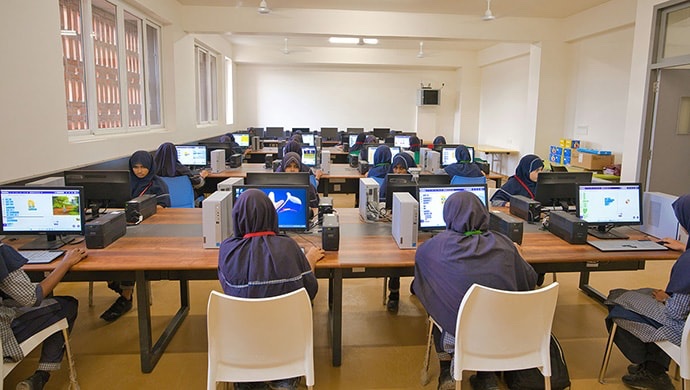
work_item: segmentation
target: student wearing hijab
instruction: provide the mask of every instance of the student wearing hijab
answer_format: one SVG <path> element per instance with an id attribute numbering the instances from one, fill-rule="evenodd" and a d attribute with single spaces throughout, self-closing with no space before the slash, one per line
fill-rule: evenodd
<path id="1" fill-rule="evenodd" d="M 667 340 L 680 347 L 682 333 L 690 308 L 690 242 L 686 245 L 672 238 L 664 238 L 665 245 L 671 249 L 683 252 L 673 265 L 667 286 L 663 289 L 646 288 L 635 290 L 616 289 L 611 291 L 605 303 L 610 307 L 610 311 L 605 324 L 610 331 L 614 321 L 618 326 L 614 338 L 615 343 L 626 358 L 634 364 L 628 366 L 628 373 L 622 377 L 622 382 L 630 387 L 638 389 L 675 389 L 667 373 L 671 359 L 654 341 Z M 671 206 L 680 225 L 686 233 L 690 228 L 690 193 L 678 198 Z"/>
<path id="2" fill-rule="evenodd" d="M 28 261 L 11 246 L 0 243 L 0 292 L 2 296 L 0 303 L 0 330 L 3 354 L 6 361 L 19 362 L 24 356 L 19 344 L 48 326 L 66 317 L 71 332 L 78 313 L 78 301 L 72 296 L 50 296 L 54 289 L 71 267 L 78 263 L 87 256 L 85 249 L 81 248 L 68 250 L 61 260 L 57 261 L 54 270 L 38 284 L 33 284 L 21 267 Z M 46 338 L 43 342 L 37 370 L 29 377 L 18 384 L 17 389 L 42 390 L 49 379 L 52 372 L 59 370 L 64 351 L 64 340 L 62 332 L 58 332 Z"/>
<path id="3" fill-rule="evenodd" d="M 359 133 L 361 134 L 358 134 L 355 142 L 349 149 L 349 154 L 352 155 L 356 155 L 360 160 L 361 158 L 361 151 L 363 150 L 363 146 L 366 140 L 367 135 L 363 133 Z"/>
<path id="4" fill-rule="evenodd" d="M 509 206 L 510 198 L 511 195 L 521 195 L 534 200 L 536 189 L 536 182 L 538 173 L 542 171 L 544 166 L 543 160 L 537 155 L 529 154 L 522 157 L 516 169 L 515 174 L 509 178 L 503 186 L 494 193 L 490 200 L 492 206 Z"/>
<path id="5" fill-rule="evenodd" d="M 208 174 L 207 170 L 203 170 L 198 174 L 194 174 L 190 169 L 179 162 L 175 145 L 169 142 L 165 142 L 159 146 L 154 157 L 154 163 L 157 168 L 156 175 L 162 177 L 188 176 L 194 189 L 199 189 L 203 187 L 205 183 L 205 178 Z M 202 193 L 196 193 L 197 196 L 204 194 Z"/>
<path id="6" fill-rule="evenodd" d="M 298 142 L 294 141 L 288 141 L 283 148 L 283 160 L 286 154 L 291 152 L 296 153 L 299 157 L 299 162 L 300 168 L 299 172 L 305 172 L 309 173 L 314 176 L 317 188 L 318 186 L 318 182 L 323 173 L 321 169 L 314 170 L 302 162 L 302 147 Z M 285 172 L 284 168 L 282 163 L 276 170 L 276 172 Z"/>
<path id="7" fill-rule="evenodd" d="M 233 134 L 229 133 L 226 133 L 226 134 L 220 137 L 220 143 L 224 143 L 228 144 L 229 147 L 231 152 L 230 154 L 242 154 L 245 152 L 242 148 L 236 141 Z M 230 156 L 226 156 L 226 160 L 229 159 Z"/>
<path id="8" fill-rule="evenodd" d="M 421 140 L 416 136 L 411 136 L 409 139 L 409 143 L 410 145 L 409 150 L 413 152 L 418 153 L 420 149 L 421 144 Z"/>
<path id="9" fill-rule="evenodd" d="M 415 258 L 415 275 L 412 285 L 414 291 L 428 313 L 439 325 L 443 332 L 434 329 L 434 339 L 441 366 L 438 389 L 447 390 L 456 388 L 450 370 L 454 345 L 455 326 L 460 303 L 468 290 L 474 282 L 492 288 L 511 291 L 526 291 L 535 288 L 537 275 L 533 268 L 522 258 L 516 246 L 506 235 L 488 230 L 489 216 L 487 209 L 476 195 L 468 192 L 456 192 L 446 199 L 443 209 L 443 216 L 447 226 L 446 230 L 423 242 L 417 250 Z M 479 372 L 470 378 L 473 389 L 498 389 L 496 375 L 490 372 Z"/>
<path id="10" fill-rule="evenodd" d="M 324 257 L 324 251 L 320 248 L 313 247 L 304 254 L 298 245 L 292 238 L 279 234 L 278 217 L 272 202 L 261 190 L 249 189 L 239 196 L 233 208 L 232 215 L 235 235 L 222 242 L 219 252 L 218 275 L 224 293 L 232 296 L 246 298 L 259 298 L 272 297 L 288 293 L 304 287 L 312 300 L 315 296 L 319 287 L 314 272 L 315 263 Z M 270 382 L 271 388 L 296 389 L 299 377 Z M 268 388 L 266 384 L 256 383 L 237 383 L 234 389 Z"/>
<path id="11" fill-rule="evenodd" d="M 436 136 L 433 141 L 433 145 L 444 145 L 447 143 L 445 137 L 443 136 Z"/>
<path id="12" fill-rule="evenodd" d="M 390 148 L 386 145 L 379 145 L 374 153 L 373 162 L 370 166 L 367 177 L 380 179 L 379 182 L 383 183 L 386 176 L 390 170 L 392 153 Z M 379 199 L 385 199 L 385 187 L 383 184 L 379 190 Z"/>
<path id="13" fill-rule="evenodd" d="M 444 171 L 452 178 L 453 176 L 472 177 L 482 177 L 484 174 L 478 165 L 473 162 L 468 148 L 464 145 L 458 145 L 455 150 L 455 155 L 457 162 L 449 165 L 444 168 Z"/>

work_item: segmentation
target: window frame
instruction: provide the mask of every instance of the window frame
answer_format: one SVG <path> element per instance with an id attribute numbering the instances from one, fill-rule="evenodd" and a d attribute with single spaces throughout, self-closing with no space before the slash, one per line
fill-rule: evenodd
<path id="1" fill-rule="evenodd" d="M 199 42 L 195 42 L 194 47 L 196 91 L 196 121 L 198 126 L 209 125 L 215 125 L 219 123 L 219 111 L 218 82 L 219 60 L 220 54 Z M 204 56 L 206 59 L 202 67 L 201 60 Z"/>

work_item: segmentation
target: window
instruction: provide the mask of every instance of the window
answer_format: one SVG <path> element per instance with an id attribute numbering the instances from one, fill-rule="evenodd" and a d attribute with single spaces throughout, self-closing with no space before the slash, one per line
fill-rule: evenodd
<path id="1" fill-rule="evenodd" d="M 218 121 L 218 101 L 217 96 L 218 92 L 217 79 L 217 56 L 204 47 L 195 46 L 196 56 L 197 84 L 197 123 L 202 124 L 212 123 Z"/>
<path id="2" fill-rule="evenodd" d="M 233 82 L 233 67 L 232 60 L 226 57 L 225 62 L 226 78 L 225 76 L 226 86 L 225 90 L 226 94 L 226 124 L 234 124 L 234 113 Z"/>
<path id="3" fill-rule="evenodd" d="M 134 9 L 126 9 L 118 0 L 59 0 L 67 115 L 67 127 L 71 134 L 96 134 L 103 131 L 114 132 L 123 132 L 161 125 L 161 96 L 159 50 L 160 30 L 158 26 L 138 15 Z"/>

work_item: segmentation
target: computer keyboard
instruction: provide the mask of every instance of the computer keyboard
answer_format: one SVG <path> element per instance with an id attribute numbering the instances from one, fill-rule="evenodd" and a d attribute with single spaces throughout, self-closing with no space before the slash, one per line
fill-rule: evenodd
<path id="1" fill-rule="evenodd" d="M 58 257 L 64 254 L 65 250 L 30 250 L 26 251 L 18 251 L 21 255 L 28 259 L 28 264 L 42 264 L 49 263 Z"/>

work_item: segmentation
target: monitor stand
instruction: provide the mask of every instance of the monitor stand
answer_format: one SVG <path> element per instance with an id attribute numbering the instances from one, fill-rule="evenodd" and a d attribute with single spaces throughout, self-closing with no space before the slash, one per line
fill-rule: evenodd
<path id="1" fill-rule="evenodd" d="M 53 250 L 57 249 L 70 242 L 74 240 L 75 236 L 65 236 L 60 239 L 56 239 L 56 235 L 47 235 L 38 238 L 26 244 L 19 248 L 19 250 Z"/>
<path id="2" fill-rule="evenodd" d="M 590 227 L 588 233 L 593 236 L 602 239 L 626 239 L 630 238 L 627 235 L 615 232 L 611 229 L 607 230 L 607 226 L 599 226 L 595 227 Z"/>

